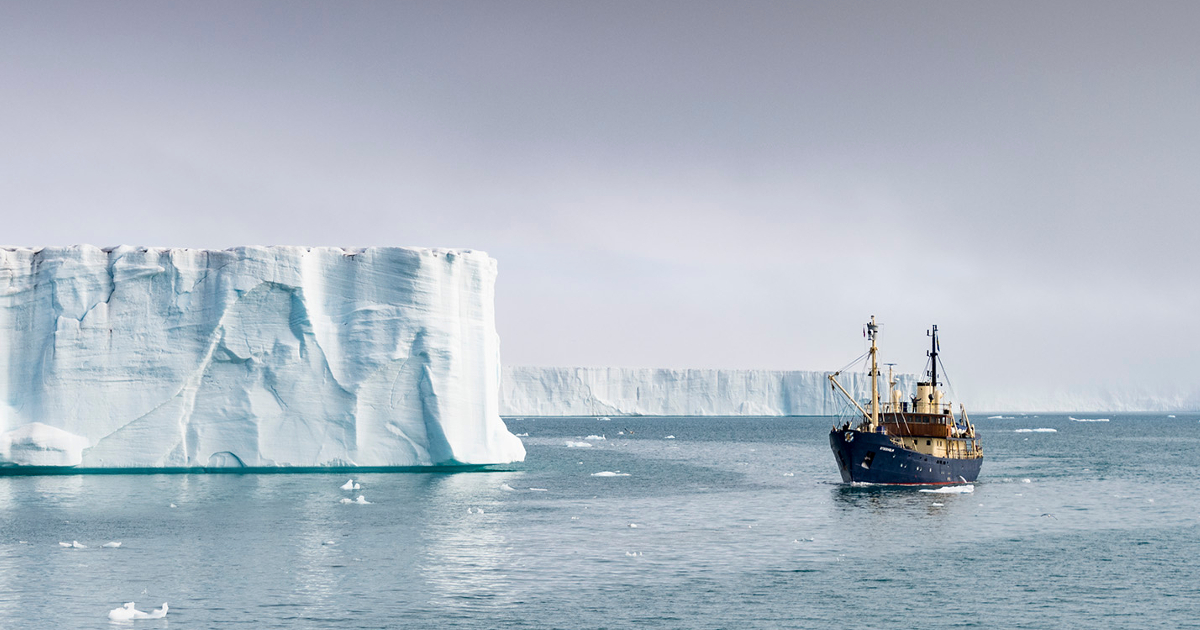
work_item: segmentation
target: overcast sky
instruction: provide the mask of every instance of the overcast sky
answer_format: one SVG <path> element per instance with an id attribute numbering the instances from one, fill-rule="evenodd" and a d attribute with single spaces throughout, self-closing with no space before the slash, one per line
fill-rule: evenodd
<path id="1" fill-rule="evenodd" d="M 7 2 L 0 5 L 0 241 L 10 245 L 127 244 L 225 248 L 245 244 L 448 246 L 486 250 L 500 262 L 496 312 L 506 364 L 835 369 L 862 352 L 861 325 L 872 313 L 885 323 L 883 351 L 904 370 L 921 370 L 927 325 L 939 323 L 946 366 L 959 393 L 979 400 L 1085 393 L 1115 387 L 1130 392 L 1196 392 L 1199 379 L 1200 258 L 1200 3 L 1009 2 L 287 2 Z"/>

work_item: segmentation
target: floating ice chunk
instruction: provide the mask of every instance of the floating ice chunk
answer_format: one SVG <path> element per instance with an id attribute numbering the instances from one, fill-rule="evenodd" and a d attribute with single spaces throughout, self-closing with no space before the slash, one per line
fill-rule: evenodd
<path id="1" fill-rule="evenodd" d="M 500 487 L 501 490 L 511 492 L 516 490 L 508 484 L 506 483 L 502 483 Z"/>
<path id="2" fill-rule="evenodd" d="M 607 417 L 601 417 L 597 420 L 602 421 L 611 421 L 611 418 Z"/>
<path id="3" fill-rule="evenodd" d="M 566 441 L 566 446 L 570 448 L 588 448 L 592 447 L 592 443 L 587 442 Z"/>
<path id="4" fill-rule="evenodd" d="M 114 609 L 109 612 L 108 618 L 113 621 L 125 621 L 143 619 L 159 619 L 165 617 L 168 611 L 168 605 L 165 601 L 161 608 L 152 611 L 148 613 L 135 609 L 135 602 L 127 602 L 123 607 Z"/>
<path id="5" fill-rule="evenodd" d="M 672 435 L 668 435 L 663 438 L 665 439 L 676 439 L 676 436 Z"/>
<path id="6" fill-rule="evenodd" d="M 362 505 L 367 505 L 372 503 L 368 502 L 363 495 L 359 495 L 354 501 L 355 504 Z"/>
<path id="7" fill-rule="evenodd" d="M 345 490 L 354 490 L 361 489 L 361 484 L 357 483 L 352 479 L 351 479 L 341 486 L 340 485 L 340 489 Z"/>
<path id="8" fill-rule="evenodd" d="M 117 548 L 121 547 L 122 543 L 114 541 L 112 542 L 105 543 L 100 547 L 105 548 Z"/>
<path id="9" fill-rule="evenodd" d="M 529 437 L 529 433 L 527 432 L 522 433 L 516 434 L 516 437 Z"/>
<path id="10" fill-rule="evenodd" d="M 544 488 L 531 487 L 530 486 L 529 491 L 536 492 L 546 492 L 549 490 Z"/>
<path id="11" fill-rule="evenodd" d="M 1077 418 L 1069 416 L 1069 419 L 1076 422 L 1108 422 L 1111 420 L 1108 418 Z"/>
<path id="12" fill-rule="evenodd" d="M 588 435 L 588 436 L 583 439 L 593 441 L 606 440 L 606 437 L 603 435 L 592 435 Z"/>
<path id="13" fill-rule="evenodd" d="M 1024 428 L 1022 429 L 1015 429 L 1014 432 L 1017 433 L 1056 433 L 1058 429 L 1050 428 L 1034 428 L 1032 429 Z"/>
<path id="14" fill-rule="evenodd" d="M 947 494 L 970 493 L 974 492 L 974 485 L 967 485 L 942 487 L 936 488 L 924 488 L 919 491 L 923 493 L 940 493 Z"/>
<path id="15" fill-rule="evenodd" d="M 170 505 L 169 503 L 169 508 L 177 508 L 177 505 L 173 503 L 171 503 Z"/>
<path id="16" fill-rule="evenodd" d="M 351 504 L 355 501 L 349 498 L 341 498 L 338 503 L 345 504 Z"/>
<path id="17" fill-rule="evenodd" d="M 600 471 L 602 472 L 592 473 L 591 476 L 596 477 L 627 477 L 631 475 L 627 473 L 621 473 L 618 471 L 615 472 L 611 471 Z"/>

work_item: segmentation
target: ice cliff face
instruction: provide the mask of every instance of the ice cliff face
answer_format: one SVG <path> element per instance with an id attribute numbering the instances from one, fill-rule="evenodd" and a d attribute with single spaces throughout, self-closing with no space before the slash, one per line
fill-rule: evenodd
<path id="1" fill-rule="evenodd" d="M 430 249 L 249 247 L 221 251 L 122 247 L 111 249 L 83 247 L 0 250 L 0 465 L 76 465 L 87 468 L 168 467 L 405 466 L 500 463 L 524 459 L 524 448 L 500 421 L 497 404 L 500 369 L 493 305 L 496 262 L 481 252 Z"/>
<path id="2" fill-rule="evenodd" d="M 639 368 L 572 368 L 515 366 L 504 368 L 501 390 L 501 413 L 511 416 L 658 415 L 701 416 L 746 415 L 773 416 L 835 414 L 843 407 L 843 397 L 831 391 L 827 372 L 695 369 L 683 370 Z M 870 379 L 860 373 L 843 373 L 838 380 L 859 400 L 870 399 Z M 901 391 L 915 391 L 915 376 L 897 375 Z M 887 383 L 880 378 L 881 395 L 886 400 Z"/>

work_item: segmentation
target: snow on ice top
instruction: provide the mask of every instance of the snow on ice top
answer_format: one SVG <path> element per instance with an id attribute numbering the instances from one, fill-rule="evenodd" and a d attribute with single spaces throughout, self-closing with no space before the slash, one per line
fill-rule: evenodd
<path id="1" fill-rule="evenodd" d="M 33 466 L 166 467 L 405 466 L 502 463 L 522 460 L 525 449 L 499 418 L 497 402 L 500 373 L 499 344 L 494 321 L 496 262 L 481 251 L 413 248 L 243 247 L 226 250 L 121 247 L 105 249 L 85 245 L 65 248 L 0 248 L 0 464 Z"/>

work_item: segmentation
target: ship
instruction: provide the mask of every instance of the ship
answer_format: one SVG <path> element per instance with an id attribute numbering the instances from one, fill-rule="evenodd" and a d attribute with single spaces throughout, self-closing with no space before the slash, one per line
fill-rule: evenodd
<path id="1" fill-rule="evenodd" d="M 873 315 L 864 330 L 871 343 L 869 353 L 871 397 L 864 405 L 854 398 L 837 380 L 844 370 L 829 374 L 830 385 L 853 405 L 857 421 L 833 425 L 829 437 L 842 480 L 847 483 L 902 485 L 944 485 L 970 483 L 976 480 L 983 462 L 983 448 L 964 406 L 960 404 L 958 416 L 939 387 L 938 367 L 940 363 L 937 325 L 930 330 L 931 346 L 925 380 L 917 382 L 915 395 L 908 397 L 899 389 L 889 366 L 888 401 L 881 401 L 877 340 L 879 327 Z"/>

